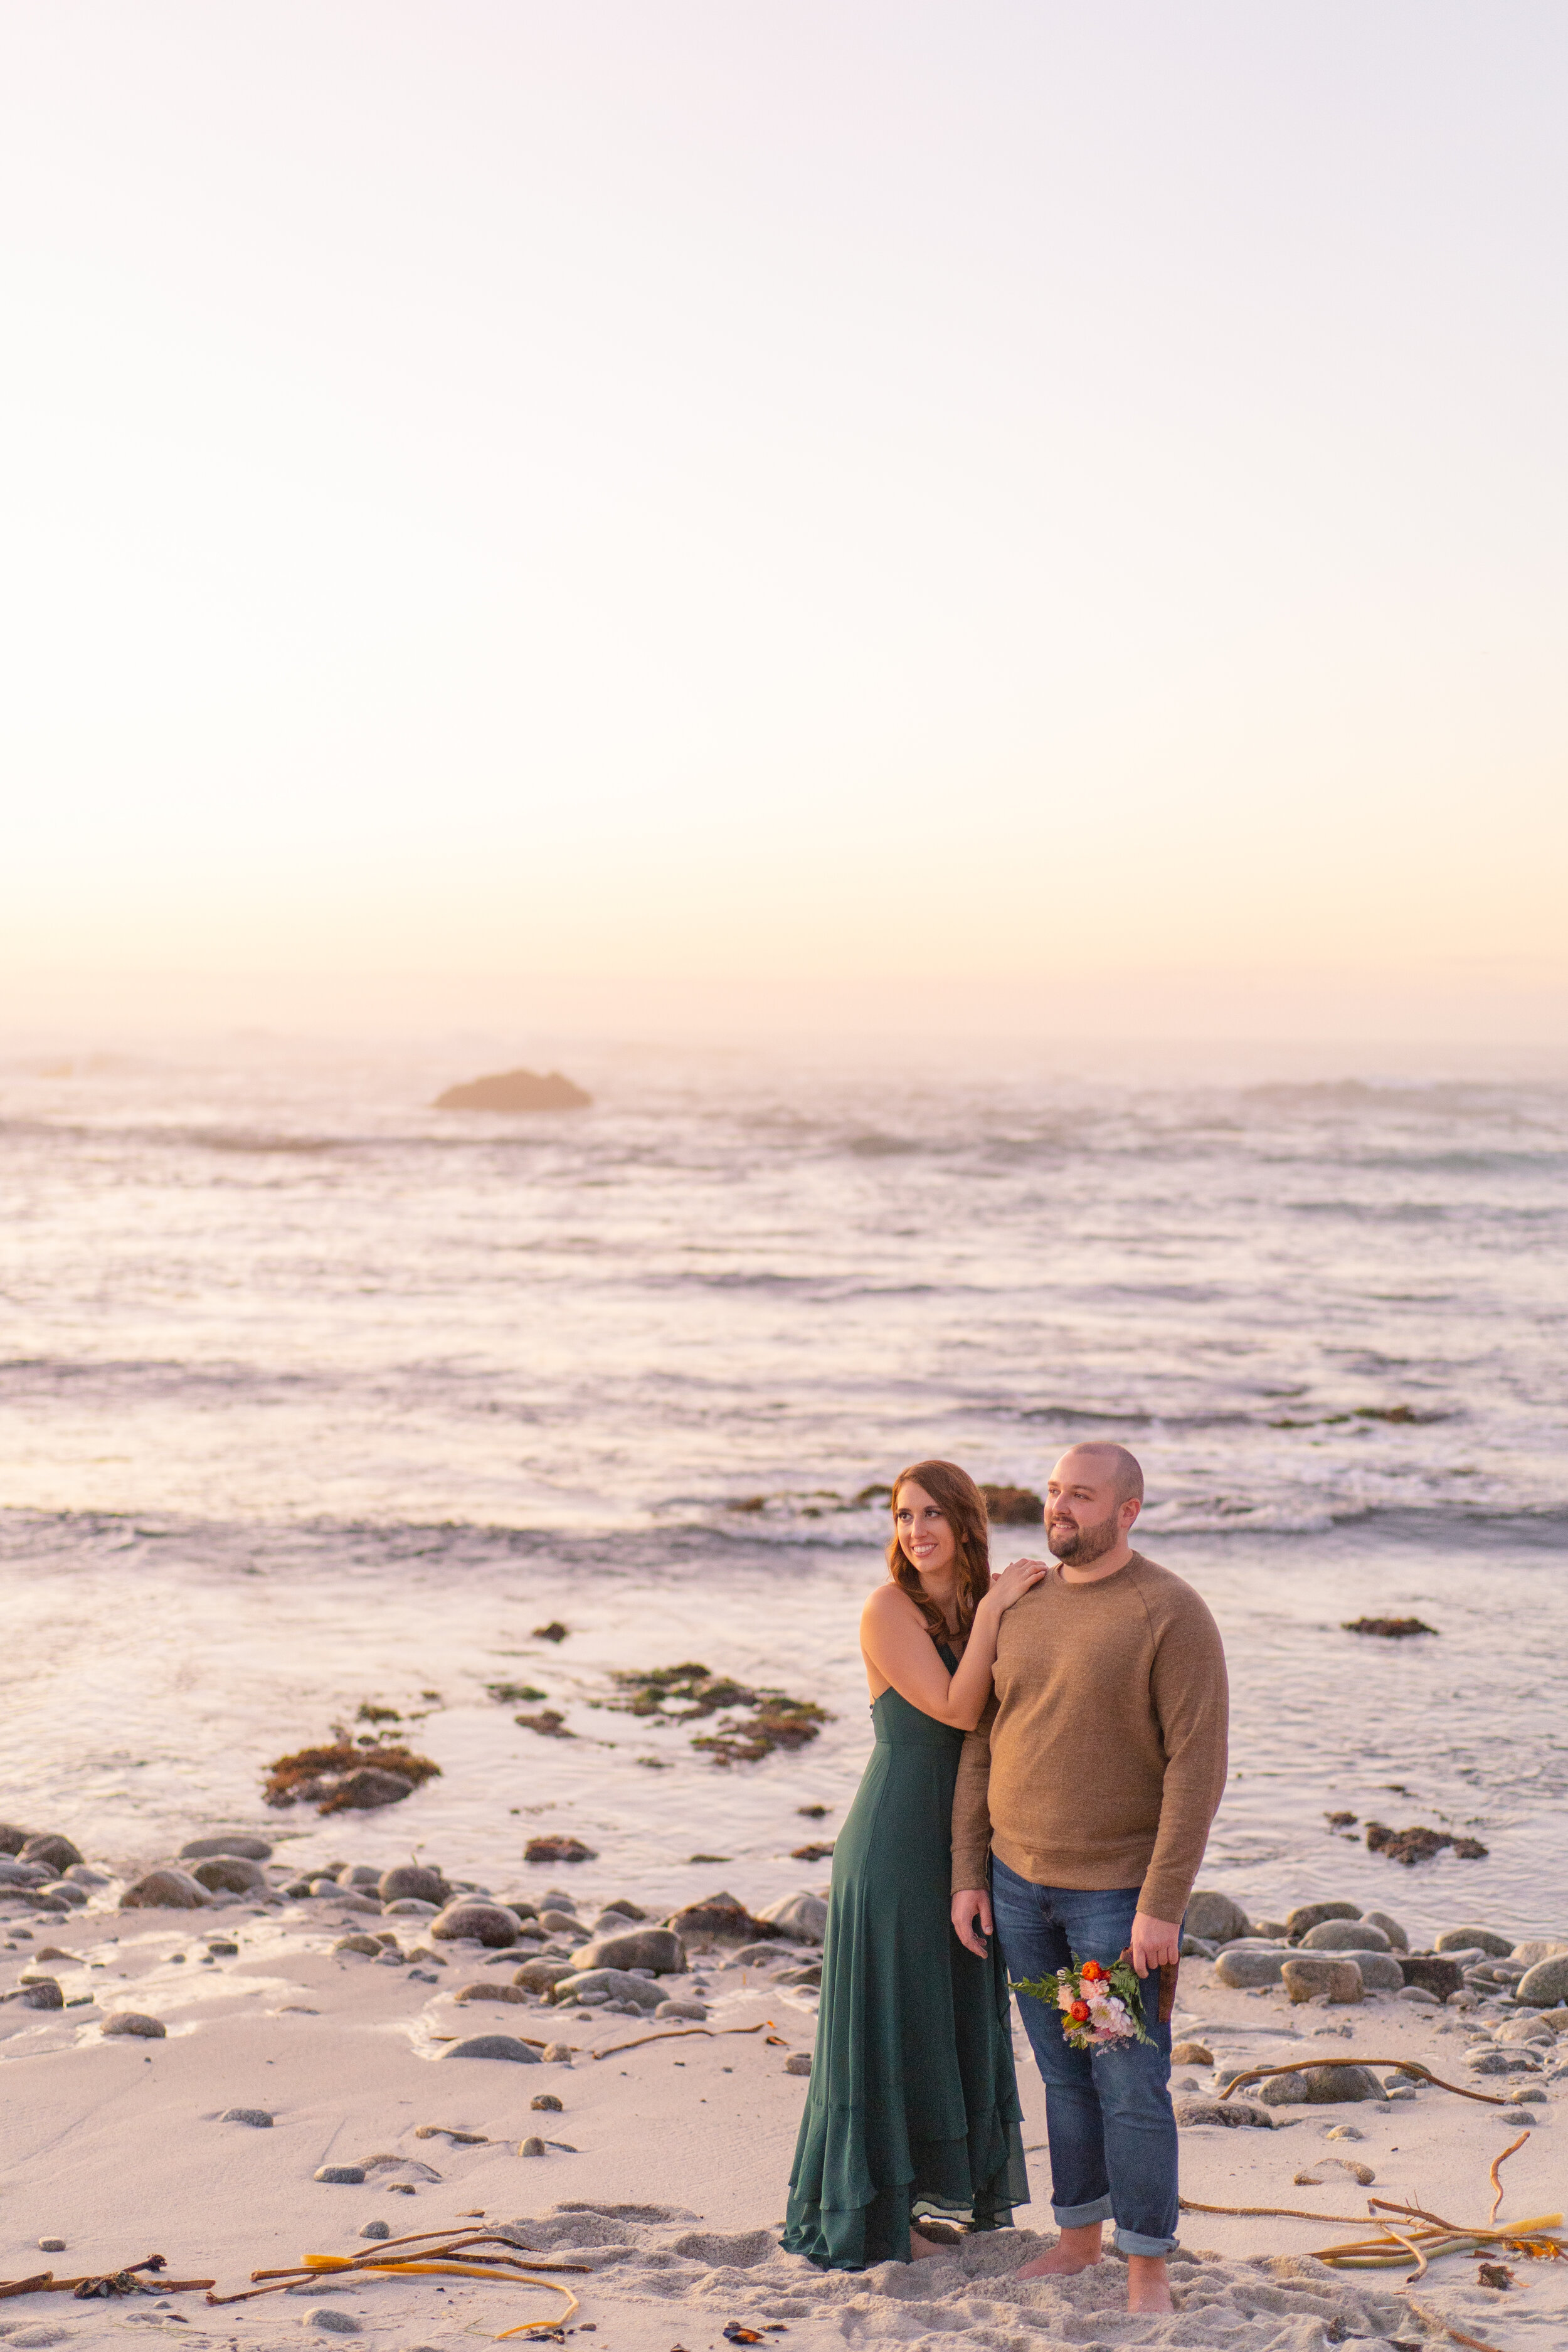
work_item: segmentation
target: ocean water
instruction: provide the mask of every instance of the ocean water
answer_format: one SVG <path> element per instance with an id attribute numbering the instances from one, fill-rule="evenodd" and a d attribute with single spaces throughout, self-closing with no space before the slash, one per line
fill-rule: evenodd
<path id="1" fill-rule="evenodd" d="M 1150 1486 L 1140 1541 L 1205 1592 L 1226 1633 L 1235 1698 L 1234 1773 L 1204 1873 L 1268 1912 L 1302 1895 L 1341 1891 L 1431 1927 L 1478 1916 L 1530 1933 L 1568 1926 L 1562 1808 L 1568 1783 L 1568 1465 L 1563 1346 L 1568 1262 L 1568 1076 L 1544 1069 L 1474 1076 L 1319 1055 L 1070 1064 L 1045 1054 L 579 1046 L 569 1066 L 596 1096 L 589 1111 L 504 1119 L 428 1108 L 441 1085 L 516 1057 L 477 1047 L 330 1047 L 255 1039 L 125 1055 L 11 1055 L 0 1067 L 0 1811 L 121 1858 L 150 1855 L 213 1822 L 270 1826 L 305 1860 L 426 1853 L 493 1885 L 522 1877 L 521 1836 L 560 1828 L 593 1845 L 592 1891 L 679 1896 L 727 1882 L 752 1900 L 826 1875 L 792 1849 L 833 1834 L 869 1738 L 854 1626 L 886 1533 L 869 1487 L 929 1453 L 1037 1489 L 1074 1436 L 1114 1433 L 1141 1454 Z M 395 1707 L 443 1777 L 389 1813 L 332 1821 L 259 1807 L 265 1761 L 353 1719 L 361 1703 Z M 616 1672 L 688 1660 L 824 1705 L 833 1718 L 805 1749 L 722 1769 L 690 1745 L 695 1726 L 617 1713 Z M 1478 1834 L 1489 1856 L 1402 1869 L 1364 1851 L 1369 1818 Z M 538 1687 L 571 1737 L 524 1729 L 491 1685 Z M 1384 1644 L 1341 1630 L 1357 1614 L 1419 1614 L 1436 1636 Z M 1000 1529 L 1000 1556 L 1031 1548 L 1027 1529 Z"/>

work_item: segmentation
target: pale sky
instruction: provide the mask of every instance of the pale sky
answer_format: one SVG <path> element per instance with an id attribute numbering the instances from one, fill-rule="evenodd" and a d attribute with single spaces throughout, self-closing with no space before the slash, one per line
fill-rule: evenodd
<path id="1" fill-rule="evenodd" d="M 432 1002 L 546 982 L 630 1005 L 754 990 L 1009 1006 L 1045 1024 L 1096 997 L 1134 1033 L 1184 997 L 1243 1029 L 1266 1003 L 1298 1034 L 1317 1004 L 1544 1035 L 1568 1006 L 1568 495 L 1567 14 L 1511 0 L 6 0 L 0 11 L 0 321 L 3 325 L 0 981 L 14 1017 L 201 982 L 224 1007 L 342 1001 L 385 974 Z"/>

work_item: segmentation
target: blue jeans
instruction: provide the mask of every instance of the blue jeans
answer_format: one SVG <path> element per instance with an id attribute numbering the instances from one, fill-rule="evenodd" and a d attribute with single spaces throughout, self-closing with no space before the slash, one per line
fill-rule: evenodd
<path id="1" fill-rule="evenodd" d="M 1018 1995 L 1020 2013 L 1046 2086 L 1054 2220 L 1064 2230 L 1115 2218 L 1117 2249 L 1124 2254 L 1163 2256 L 1174 2247 L 1178 2222 L 1177 2132 L 1169 2090 L 1172 2039 L 1170 2026 L 1157 2024 L 1158 1971 L 1141 1982 L 1149 2044 L 1138 2043 L 1094 2056 L 1066 2042 L 1058 2011 L 1033 1997 Z M 1010 1981 L 1033 1979 L 1070 1965 L 1073 1956 L 1111 1965 L 1129 1944 L 1139 1889 L 1082 1890 L 1037 1885 L 994 1857 L 992 1895 L 995 1925 Z"/>

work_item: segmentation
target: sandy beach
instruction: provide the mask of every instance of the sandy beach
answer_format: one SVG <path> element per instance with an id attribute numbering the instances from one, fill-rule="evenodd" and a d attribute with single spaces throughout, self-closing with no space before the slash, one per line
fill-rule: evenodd
<path id="1" fill-rule="evenodd" d="M 1214 2094 L 1226 2069 L 1335 2057 L 1419 2061 L 1441 2077 L 1507 2100 L 1521 2084 L 1545 2095 L 1531 2105 L 1487 2105 L 1436 2087 L 1351 2104 L 1273 2107 L 1259 2126 L 1193 2122 L 1182 2130 L 1183 2196 L 1191 2205 L 1294 2207 L 1310 2220 L 1187 2212 L 1173 2272 L 1176 2316 L 1129 2320 L 1117 2261 L 1069 2282 L 1012 2283 L 1011 2273 L 1051 2236 L 1042 2088 L 1016 2032 L 1034 2201 L 1016 2232 L 972 2238 L 935 2261 L 824 2277 L 775 2242 L 815 2019 L 808 1944 L 688 1946 L 688 1971 L 654 1979 L 644 1993 L 707 2011 L 705 2026 L 634 2006 L 550 2005 L 511 1983 L 528 1954 L 571 1952 L 574 1932 L 501 1948 L 432 1937 L 428 1915 L 382 1912 L 374 1895 L 222 1896 L 199 1910 L 120 1908 L 123 1884 L 103 1866 L 88 1906 L 52 1916 L 8 1899 L 0 1954 L 0 2269 L 7 2279 L 94 2274 L 163 2253 L 170 2278 L 214 2278 L 221 2296 L 310 2254 L 364 2254 L 368 2224 L 394 2236 L 495 2226 L 518 2248 L 576 2267 L 558 2278 L 579 2300 L 570 2328 L 619 2352 L 721 2352 L 727 2326 L 786 2335 L 805 2351 L 888 2337 L 1019 2352 L 1130 2344 L 1303 2352 L 1334 2341 L 1439 2341 L 1439 2321 L 1502 2351 L 1568 2339 L 1568 2284 L 1559 2265 L 1509 2257 L 1516 2283 L 1506 2292 L 1478 2285 L 1476 2256 L 1439 2261 L 1408 2300 L 1399 2271 L 1333 2271 L 1309 2259 L 1314 2249 L 1363 2235 L 1368 2195 L 1415 2201 L 1452 2221 L 1487 2221 L 1491 2161 L 1528 2126 L 1502 2173 L 1504 2221 L 1554 2212 L 1564 2205 L 1556 2046 L 1508 2041 L 1507 2023 L 1533 2013 L 1495 1998 L 1465 2013 L 1372 1995 L 1355 2008 L 1290 2007 L 1281 1987 L 1233 1990 L 1201 1958 L 1184 1960 L 1174 2031 L 1213 2060 L 1175 2064 L 1177 2102 Z M 201 2291 L 94 2302 L 36 2292 L 0 2304 L 0 2340 L 16 2347 L 121 2342 L 132 2328 L 237 2347 L 354 2332 L 392 2347 L 444 2346 L 554 2317 L 564 2306 L 542 2285 L 384 2276 L 316 2284 L 214 2307 Z M 561 1874 L 535 1870 L 495 1882 L 521 1906 L 566 1895 Z M 1465 2053 L 1500 2030 L 1525 2072 L 1478 2074 Z M 499 2032 L 532 2045 L 522 2061 L 450 2055 L 459 2040 Z M 586 1931 L 614 1891 L 573 1879 L 570 1899 Z M 62 2007 L 25 2006 L 26 1979 L 54 1979 Z M 104 2032 L 124 2011 L 161 2023 L 163 2036 Z"/>

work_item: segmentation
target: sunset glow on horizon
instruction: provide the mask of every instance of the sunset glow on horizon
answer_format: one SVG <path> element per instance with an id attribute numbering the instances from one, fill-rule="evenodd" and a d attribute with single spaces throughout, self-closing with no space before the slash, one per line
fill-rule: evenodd
<path id="1" fill-rule="evenodd" d="M 8 385 L 0 1027 L 175 1015 L 204 991 L 214 1018 L 356 1019 L 373 996 L 457 1019 L 541 992 L 563 1019 L 822 1018 L 952 1027 L 1353 1034 L 1552 1039 L 1567 1011 L 1564 353 L 1560 145 L 1568 25 L 1531 5 L 1033 6 L 507 6 L 61 2 L 0 32 Z"/>

